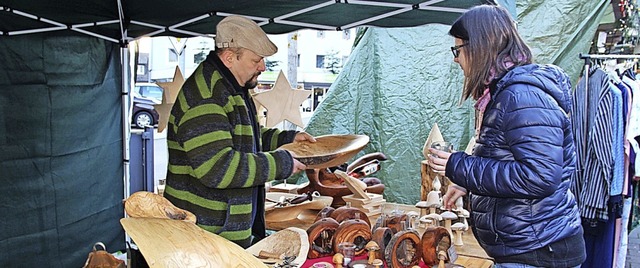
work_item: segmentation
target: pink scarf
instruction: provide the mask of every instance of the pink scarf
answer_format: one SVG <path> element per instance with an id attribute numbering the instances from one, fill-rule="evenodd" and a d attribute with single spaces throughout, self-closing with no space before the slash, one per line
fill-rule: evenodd
<path id="1" fill-rule="evenodd" d="M 486 87 L 484 91 L 482 96 L 479 98 L 478 99 L 474 106 L 476 110 L 482 113 L 483 113 L 486 108 L 487 105 L 491 98 L 490 93 L 489 87 Z"/>
<path id="2" fill-rule="evenodd" d="M 474 106 L 477 112 L 476 113 L 475 134 L 476 138 L 478 137 L 483 118 L 484 112 L 488 103 L 491 99 L 489 87 L 486 87 L 483 94 L 477 101 Z"/>
<path id="3" fill-rule="evenodd" d="M 495 77 L 495 71 L 493 68 L 490 72 L 490 78 L 487 84 L 481 97 L 478 98 L 474 106 L 477 112 L 476 121 L 476 138 L 479 133 L 485 109 L 491 99 L 490 89 L 488 85 Z M 514 64 L 508 57 L 504 63 L 507 69 L 511 68 Z"/>

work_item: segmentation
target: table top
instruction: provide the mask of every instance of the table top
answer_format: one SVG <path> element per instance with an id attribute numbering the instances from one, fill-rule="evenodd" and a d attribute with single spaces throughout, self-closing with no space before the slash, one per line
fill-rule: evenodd
<path id="1" fill-rule="evenodd" d="M 479 245 L 472 232 L 469 230 L 462 235 L 464 246 L 455 246 L 458 256 L 458 260 L 454 263 L 468 267 L 491 267 L 493 263 L 491 259 Z M 281 230 L 288 227 L 297 227 L 306 230 L 312 225 L 317 215 L 317 211 L 307 210 L 309 211 L 301 211 L 298 217 L 288 221 L 278 222 L 267 222 L 267 229 L 274 230 Z M 386 203 L 383 207 L 383 213 L 390 214 L 391 211 L 396 210 L 400 210 L 405 212 L 414 211 L 420 213 L 419 209 L 412 205 L 392 203 Z M 380 215 L 375 215 L 370 217 L 370 222 L 374 223 Z M 424 231 L 419 229 L 420 233 Z"/>

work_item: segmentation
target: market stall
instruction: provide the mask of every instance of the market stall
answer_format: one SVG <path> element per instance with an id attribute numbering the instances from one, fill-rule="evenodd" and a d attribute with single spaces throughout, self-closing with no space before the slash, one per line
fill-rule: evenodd
<path id="1" fill-rule="evenodd" d="M 96 241 L 104 241 L 110 249 L 124 249 L 124 234 L 119 221 L 123 214 L 121 203 L 125 187 L 122 177 L 128 174 L 128 150 L 120 146 L 127 143 L 126 106 L 122 101 L 126 96 L 130 71 L 123 55 L 127 44 L 139 36 L 170 34 L 181 36 L 212 29 L 211 24 L 229 13 L 256 15 L 266 28 L 274 27 L 276 33 L 309 26 L 313 21 L 292 25 L 297 16 L 282 18 L 277 15 L 257 15 L 260 8 L 274 12 L 295 13 L 299 7 L 285 10 L 280 6 L 248 1 L 221 4 L 216 1 L 204 6 L 199 1 L 168 3 L 137 1 L 120 4 L 100 1 L 80 5 L 74 2 L 4 1 L 0 6 L 0 52 L 4 63 L 0 75 L 2 110 L 0 126 L 4 184 L 3 215 L 13 215 L 18 211 L 22 215 L 6 218 L 1 239 L 6 258 L 0 260 L 1 266 L 36 266 L 46 263 L 52 267 L 77 267 L 85 260 L 87 252 Z M 446 35 L 441 28 L 410 29 L 369 31 L 333 91 L 312 121 L 309 130 L 318 135 L 329 133 L 365 133 L 371 135 L 372 143 L 364 152 L 384 151 L 393 157 L 382 177 L 396 184 L 418 182 L 420 168 L 402 169 L 401 163 L 417 167 L 415 154 L 404 150 L 421 147 L 426 126 L 438 120 L 466 126 L 465 116 L 439 112 L 453 110 L 457 99 L 450 96 L 438 97 L 423 92 L 443 92 L 458 85 L 450 81 L 460 81 L 446 66 L 432 74 L 424 66 L 438 61 L 427 47 L 439 52 L 450 45 L 435 43 Z M 535 46 L 544 51 L 543 60 L 564 63 L 575 60 L 575 54 L 566 51 L 584 50 L 589 44 L 582 36 L 593 29 L 588 20 L 597 17 L 604 2 L 560 4 L 571 10 L 548 20 L 548 29 L 526 19 L 538 17 L 536 13 L 525 17 L 520 25 L 525 32 L 541 32 L 530 37 L 540 43 L 558 40 L 554 45 L 544 44 Z M 331 13 L 342 19 L 351 18 L 354 9 L 342 10 L 334 7 L 347 4 L 340 1 L 321 1 L 331 10 L 326 13 L 314 11 L 302 17 L 312 19 L 325 18 L 336 23 L 317 28 L 335 30 L 352 23 L 344 23 L 324 14 Z M 423 5 L 403 4 L 390 10 L 417 11 L 409 18 L 403 16 L 387 19 L 395 26 L 414 26 L 401 23 L 427 17 Z M 417 199 L 418 191 L 408 192 L 399 188 L 387 189 L 386 198 L 399 203 Z M 441 108 L 437 113 L 426 113 L 422 106 L 411 108 L 413 102 Z M 459 145 L 467 138 L 453 130 L 446 133 L 458 133 L 452 140 Z M 410 129 L 412 135 L 398 135 L 397 129 Z M 392 80 L 382 75 L 387 70 L 394 70 Z M 387 92 L 381 88 L 388 84 L 397 86 Z M 557 10 L 547 6 L 526 10 Z M 449 76 L 447 84 L 434 78 Z M 553 29 L 563 29 L 565 33 L 553 35 Z M 389 47 L 394 53 L 387 53 L 383 47 Z M 345 101 L 355 104 L 350 106 L 341 105 Z M 408 67 L 409 62 L 417 62 L 416 66 Z M 414 81 L 430 81 L 419 85 Z M 314 1 L 297 1 L 302 4 Z"/>

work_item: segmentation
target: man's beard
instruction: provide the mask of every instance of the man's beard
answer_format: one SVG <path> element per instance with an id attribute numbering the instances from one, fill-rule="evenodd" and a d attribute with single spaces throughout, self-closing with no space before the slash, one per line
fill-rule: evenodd
<path id="1" fill-rule="evenodd" d="M 262 73 L 258 72 L 252 78 L 245 82 L 245 88 L 250 89 L 252 89 L 256 87 L 258 83 L 257 77 Z"/>

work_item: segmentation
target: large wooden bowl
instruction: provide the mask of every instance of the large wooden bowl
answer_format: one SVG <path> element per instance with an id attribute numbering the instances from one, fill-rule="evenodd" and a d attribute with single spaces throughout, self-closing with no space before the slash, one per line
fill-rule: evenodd
<path id="1" fill-rule="evenodd" d="M 331 167 L 340 165 L 346 162 L 354 156 L 367 145 L 369 141 L 369 137 L 365 135 L 345 134 L 335 134 L 331 135 L 318 136 L 315 143 L 305 141 L 289 143 L 280 147 L 280 149 L 288 150 L 296 159 L 306 165 L 308 169 L 318 169 Z"/>

